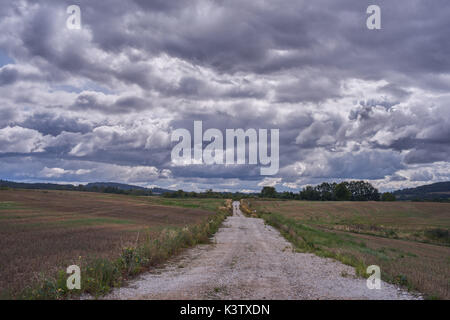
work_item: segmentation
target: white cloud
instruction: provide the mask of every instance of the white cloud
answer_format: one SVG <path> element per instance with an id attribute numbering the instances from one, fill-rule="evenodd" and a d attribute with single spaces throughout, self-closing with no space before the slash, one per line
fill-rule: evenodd
<path id="1" fill-rule="evenodd" d="M 267 177 L 257 184 L 257 185 L 261 187 L 267 186 L 274 187 L 278 184 L 281 183 L 282 179 L 283 178 L 267 178 Z"/>
<path id="2" fill-rule="evenodd" d="M 43 167 L 45 168 L 40 171 L 39 176 L 40 176 L 48 178 L 59 178 L 65 175 L 84 175 L 88 174 L 92 171 L 88 169 L 68 170 L 66 170 L 62 168 L 53 168 Z"/>
<path id="3" fill-rule="evenodd" d="M 10 152 L 25 153 L 42 152 L 50 138 L 49 136 L 44 136 L 39 132 L 35 130 L 24 128 L 17 126 L 11 127 L 9 126 L 4 128 L 0 129 L 0 153 L 8 153 Z"/>

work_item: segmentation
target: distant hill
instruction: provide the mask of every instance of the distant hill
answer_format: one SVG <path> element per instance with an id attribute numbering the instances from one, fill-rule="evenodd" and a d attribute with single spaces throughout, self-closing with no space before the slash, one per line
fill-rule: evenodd
<path id="1" fill-rule="evenodd" d="M 95 187 L 102 188 L 110 187 L 115 188 L 116 188 L 120 190 L 130 191 L 131 190 L 150 190 L 154 194 L 171 193 L 176 191 L 162 188 L 154 187 L 156 188 L 148 188 L 139 186 L 120 183 L 108 182 L 95 182 L 93 183 L 89 183 L 84 187 L 89 188 Z"/>
<path id="2" fill-rule="evenodd" d="M 85 185 L 86 188 L 99 187 L 99 188 L 104 187 L 102 188 L 110 187 L 117 188 L 121 190 L 146 190 L 147 188 L 139 186 L 132 185 L 119 183 L 109 182 L 95 182 L 93 183 L 89 183 Z"/>
<path id="3" fill-rule="evenodd" d="M 0 187 L 4 187 L 20 189 L 37 189 L 58 190 L 75 190 L 76 186 L 69 184 L 63 184 L 41 183 L 25 183 L 8 181 L 4 180 L 0 180 Z"/>
<path id="4" fill-rule="evenodd" d="M 450 181 L 448 182 L 442 182 L 425 185 L 414 188 L 410 188 L 399 190 L 394 192 L 398 200 L 437 200 L 450 201 Z"/>
<path id="5" fill-rule="evenodd" d="M 0 187 L 14 188 L 19 189 L 33 189 L 56 190 L 88 191 L 107 190 L 120 190 L 129 192 L 135 190 L 155 194 L 170 193 L 175 191 L 167 189 L 161 188 L 147 188 L 139 186 L 119 183 L 109 182 L 99 182 L 89 183 L 85 185 L 81 185 L 77 186 L 70 184 L 37 183 L 29 183 L 15 182 L 3 180 L 0 180 Z"/>

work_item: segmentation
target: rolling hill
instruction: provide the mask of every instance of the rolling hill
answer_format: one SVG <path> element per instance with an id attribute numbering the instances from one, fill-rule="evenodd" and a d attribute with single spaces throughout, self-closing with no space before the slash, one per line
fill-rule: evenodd
<path id="1" fill-rule="evenodd" d="M 56 190 L 62 190 L 85 191 L 95 191 L 98 189 L 102 189 L 111 188 L 126 191 L 131 191 L 135 190 L 152 192 L 150 193 L 155 194 L 159 194 L 175 192 L 172 190 L 161 188 L 147 188 L 139 186 L 119 183 L 111 182 L 99 182 L 89 183 L 85 185 L 60 184 L 48 183 L 29 183 L 8 181 L 4 180 L 0 180 L 0 187 L 6 188 L 21 189 L 33 189 Z"/>
<path id="2" fill-rule="evenodd" d="M 450 200 L 450 181 L 448 182 L 442 182 L 425 185 L 413 188 L 409 188 L 401 190 L 398 190 L 394 192 L 398 200 L 443 200 L 447 201 Z"/>

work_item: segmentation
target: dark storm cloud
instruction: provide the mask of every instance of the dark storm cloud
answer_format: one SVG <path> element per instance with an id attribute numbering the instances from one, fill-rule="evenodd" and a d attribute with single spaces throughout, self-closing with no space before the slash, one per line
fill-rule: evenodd
<path id="1" fill-rule="evenodd" d="M 94 40 L 105 49 L 130 47 L 144 49 L 148 52 L 165 52 L 178 57 L 216 68 L 223 72 L 250 71 L 261 71 L 265 68 L 274 72 L 299 67 L 342 68 L 352 73 L 371 75 L 403 68 L 402 72 L 444 72 L 449 70 L 450 64 L 448 56 L 449 46 L 445 33 L 439 31 L 449 27 L 448 19 L 443 19 L 450 11 L 445 1 L 426 2 L 417 0 L 407 1 L 378 1 L 383 10 L 384 32 L 372 33 L 365 28 L 365 11 L 370 1 L 331 1 L 319 0 L 312 4 L 308 1 L 289 1 L 264 3 L 259 1 L 246 2 L 232 1 L 192 1 L 188 7 L 180 2 L 148 1 L 95 3 L 80 0 L 80 6 L 86 8 L 83 17 L 85 22 L 93 31 Z M 58 58 L 51 49 L 52 32 L 59 27 L 47 19 L 50 3 L 64 9 L 63 2 L 51 2 L 40 12 L 36 14 L 23 33 L 23 39 L 31 54 L 51 58 Z M 294 50 L 292 54 L 283 55 L 271 54 L 271 50 Z M 74 54 L 74 64 L 60 64 L 70 70 L 76 66 L 79 55 Z M 103 44 L 105 38 L 115 41 L 114 45 Z M 138 15 L 140 7 L 147 9 L 142 15 Z M 40 37 L 33 37 L 33 31 L 39 33 Z M 130 21 L 125 17 L 136 18 Z"/>
<path id="2" fill-rule="evenodd" d="M 390 94 L 399 99 L 402 99 L 410 96 L 411 94 L 411 92 L 400 87 L 395 84 L 391 83 L 389 84 L 384 86 L 380 88 L 379 89 L 380 92 Z"/>
<path id="3" fill-rule="evenodd" d="M 77 121 L 77 119 L 66 117 L 60 115 L 56 116 L 51 113 L 48 112 L 44 113 L 38 113 L 34 114 L 21 123 L 19 123 L 20 126 L 26 128 L 33 129 L 38 131 L 45 135 L 49 135 L 56 136 L 60 135 L 63 131 L 67 132 L 80 133 L 86 133 L 92 130 L 92 125 L 89 123 Z"/>
<path id="4" fill-rule="evenodd" d="M 302 79 L 297 80 L 291 83 L 283 83 L 276 88 L 276 96 L 275 98 L 277 102 L 297 103 L 304 102 L 319 102 L 328 99 L 337 97 L 340 95 L 339 80 L 331 78 L 326 78 L 319 75 L 308 75 Z"/>
<path id="5" fill-rule="evenodd" d="M 0 86 L 8 85 L 13 83 L 17 80 L 19 76 L 19 72 L 16 69 L 12 68 L 5 67 L 0 69 Z"/>
<path id="6" fill-rule="evenodd" d="M 41 178 L 65 179 L 114 178 L 120 180 L 128 174 L 138 181 L 140 175 L 160 179 L 160 170 L 169 170 L 175 179 L 203 186 L 215 183 L 224 186 L 233 179 L 233 189 L 258 187 L 258 168 L 250 166 L 213 167 L 201 166 L 173 167 L 170 161 L 170 132 L 177 128 L 192 128 L 194 120 L 203 120 L 204 129 L 251 128 L 280 128 L 280 178 L 293 184 L 320 179 L 386 179 L 387 183 L 431 180 L 446 168 L 425 168 L 416 175 L 398 171 L 450 160 L 450 76 L 450 42 L 448 38 L 450 8 L 445 0 L 425 1 L 421 0 L 377 1 L 382 10 L 382 30 L 371 31 L 366 28 L 366 9 L 371 1 L 330 0 L 246 1 L 231 0 L 223 1 L 204 0 L 192 1 L 76 1 L 82 10 L 83 30 L 71 31 L 65 28 L 66 8 L 72 1 L 48 1 L 3 2 L 0 17 L 0 52 L 16 64 L 0 67 L 0 154 L 21 153 L 37 160 L 38 165 L 27 162 L 28 172 L 41 172 Z M 3 160 L 10 170 L 19 170 L 10 162 Z M 101 164 L 105 164 L 109 169 L 101 171 Z"/>
<path id="7" fill-rule="evenodd" d="M 12 107 L 7 107 L 5 106 L 0 108 L 0 128 L 6 127 L 7 126 L 13 124 L 14 121 L 18 114 Z"/>
<path id="8" fill-rule="evenodd" d="M 403 181 L 407 180 L 407 178 L 399 174 L 395 174 L 389 177 L 390 182 L 391 181 Z"/>
<path id="9" fill-rule="evenodd" d="M 183 7 L 183 1 L 175 0 L 174 1 L 156 0 L 149 1 L 143 0 L 132 0 L 137 4 L 138 4 L 140 8 L 147 10 L 151 12 L 170 12 L 174 10 L 178 10 Z"/>
<path id="10" fill-rule="evenodd" d="M 163 82 L 161 81 L 153 87 L 166 96 L 185 98 L 194 100 L 215 99 L 227 99 L 225 98 L 234 99 L 264 99 L 266 95 L 265 88 L 264 88 L 250 84 L 246 84 L 234 85 L 230 83 L 215 81 L 206 81 L 202 79 L 190 76 L 184 76 L 177 83 Z"/>
<path id="11" fill-rule="evenodd" d="M 435 1 L 431 4 L 420 1 L 379 1 L 383 9 L 383 31 L 373 33 L 365 28 L 365 11 L 370 1 L 329 1 L 321 0 L 312 5 L 307 1 L 287 1 L 270 3 L 233 1 L 220 2 L 208 1 L 192 1 L 188 7 L 180 3 L 144 2 L 125 3 L 116 1 L 105 3 L 80 2 L 80 6 L 87 8 L 83 12 L 83 21 L 91 29 L 94 42 L 106 51 L 123 52 L 130 48 L 140 49 L 149 54 L 164 53 L 227 73 L 245 72 L 269 73 L 308 68 L 319 71 L 325 76 L 322 85 L 316 84 L 311 88 L 305 82 L 305 94 L 286 95 L 286 86 L 280 86 L 279 98 L 283 101 L 298 101 L 302 98 L 316 100 L 320 97 L 334 97 L 337 90 L 331 90 L 331 95 L 323 94 L 327 87 L 332 87 L 337 82 L 327 78 L 332 73 L 338 72 L 336 78 L 356 77 L 371 79 L 386 78 L 396 70 L 406 76 L 403 82 L 419 85 L 412 76 L 419 73 L 446 73 L 450 67 L 450 46 L 443 31 L 450 26 L 448 19 L 442 19 L 450 10 L 444 1 Z M 54 35 L 61 26 L 52 19 L 45 19 L 52 10 L 49 4 L 37 12 L 23 30 L 22 37 L 30 55 L 44 58 L 62 70 L 80 74 L 97 81 L 107 81 L 107 74 L 111 74 L 120 80 L 137 84 L 147 89 L 152 87 L 147 78 L 131 63 L 125 70 L 115 71 L 88 62 L 82 46 L 77 45 L 78 39 L 69 40 L 59 52 L 53 49 Z M 191 80 L 186 88 L 194 94 L 196 88 Z M 317 90 L 317 86 L 322 89 L 315 94 L 307 92 Z M 138 8 L 146 8 L 143 14 L 139 14 Z M 64 8 L 59 1 L 58 9 Z M 41 36 L 35 37 L 36 32 Z"/>
<path id="12" fill-rule="evenodd" d="M 101 101 L 98 94 L 94 92 L 83 92 L 79 95 L 78 95 L 74 103 L 70 107 L 70 109 L 80 111 L 86 110 L 107 113 L 111 114 L 112 113 L 127 113 L 141 111 L 147 109 L 151 109 L 152 106 L 150 101 L 138 97 L 132 96 L 127 96 L 121 97 L 110 103 Z M 101 97 L 105 95 L 100 95 Z"/>
<path id="13" fill-rule="evenodd" d="M 440 145 L 433 144 L 429 144 L 421 148 L 419 147 L 412 149 L 405 157 L 405 162 L 412 164 L 418 164 L 431 163 L 441 161 L 448 161 L 450 158 L 450 147 L 448 141 L 446 145 L 438 144 Z"/>
<path id="14" fill-rule="evenodd" d="M 7 86 L 12 85 L 20 81 L 31 81 L 29 82 L 40 81 L 44 78 L 34 70 L 25 70 L 21 69 L 15 65 L 7 65 L 0 68 L 0 86 Z"/>

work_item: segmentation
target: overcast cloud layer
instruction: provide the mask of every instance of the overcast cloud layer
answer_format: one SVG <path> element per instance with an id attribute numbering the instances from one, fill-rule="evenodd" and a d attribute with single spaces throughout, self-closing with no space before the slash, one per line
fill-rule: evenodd
<path id="1" fill-rule="evenodd" d="M 375 0 L 299 0 L 291 1 L 193 0 L 189 1 L 145 0 L 12 1 L 0 0 L 0 178 L 18 181 L 84 182 L 109 181 L 192 190 L 206 189 L 238 191 L 260 190 L 262 185 L 272 185 L 281 190 L 297 190 L 306 184 L 353 179 L 368 179 L 383 191 L 440 181 L 450 180 L 450 7 L 447 0 Z M 259 166 L 175 166 L 171 164 L 171 132 L 178 128 L 193 128 L 193 120 L 202 120 L 204 128 L 280 129 L 280 172 L 274 177 L 261 177 Z M 366 7 L 377 3 L 382 9 L 382 30 L 367 30 L 366 25 Z M 82 30 L 66 29 L 66 7 L 72 4 L 80 5 L 82 13 Z"/>

